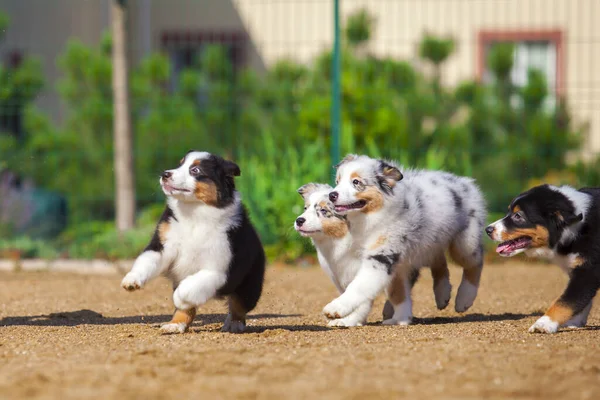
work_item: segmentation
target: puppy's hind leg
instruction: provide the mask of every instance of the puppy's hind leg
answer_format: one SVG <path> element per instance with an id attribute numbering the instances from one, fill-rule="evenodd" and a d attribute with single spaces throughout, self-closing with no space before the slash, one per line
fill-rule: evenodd
<path id="1" fill-rule="evenodd" d="M 391 283 L 388 287 L 387 291 L 388 300 L 393 308 L 394 312 L 391 318 L 384 319 L 382 323 L 384 325 L 401 325 L 405 326 L 412 323 L 412 308 L 411 289 L 416 281 L 416 277 L 418 277 L 418 270 L 407 271 L 405 266 L 398 266 L 395 274 Z M 405 275 L 410 274 L 409 277 Z"/>
<path id="2" fill-rule="evenodd" d="M 248 274 L 241 283 L 229 297 L 229 312 L 221 331 L 233 333 L 241 333 L 245 331 L 246 325 L 246 315 L 255 308 L 262 293 L 262 289 L 263 285 L 265 268 L 265 260 L 263 255 L 256 260 Z"/>
<path id="3" fill-rule="evenodd" d="M 394 307 L 389 299 L 390 293 L 394 293 L 397 291 L 404 292 L 404 281 L 401 277 L 397 277 L 392 283 L 386 292 L 388 298 L 385 303 L 382 312 L 383 321 L 384 320 L 392 319 L 394 315 Z M 411 290 L 413 288 L 417 281 L 421 272 L 416 268 L 411 271 L 409 278 Z M 396 291 L 392 288 L 392 285 L 401 285 Z"/>
<path id="4" fill-rule="evenodd" d="M 455 304 L 455 310 L 462 313 L 470 308 L 474 302 L 477 296 L 483 265 L 483 246 L 481 242 L 482 235 L 480 231 L 479 227 L 476 223 L 472 223 L 469 227 L 455 238 L 451 243 L 449 248 L 451 257 L 463 268 L 463 273 L 461 283 L 458 289 Z"/>
<path id="5" fill-rule="evenodd" d="M 441 310 L 445 309 L 449 303 L 451 296 L 452 285 L 451 285 L 449 277 L 449 272 L 445 255 L 442 251 L 434 259 L 431 264 L 431 273 L 433 280 L 433 288 L 436 304 L 438 309 Z"/>

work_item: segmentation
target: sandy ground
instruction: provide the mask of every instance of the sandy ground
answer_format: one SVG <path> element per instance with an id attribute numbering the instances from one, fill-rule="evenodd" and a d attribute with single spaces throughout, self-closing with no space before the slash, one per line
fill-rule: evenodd
<path id="1" fill-rule="evenodd" d="M 320 311 L 335 295 L 334 288 L 319 268 L 269 268 L 263 297 L 250 319 L 248 333 L 236 335 L 219 332 L 226 308 L 223 302 L 214 301 L 203 307 L 190 333 L 170 336 L 160 335 L 156 326 L 169 319 L 172 308 L 169 282 L 159 279 L 140 292 L 128 293 L 119 288 L 120 276 L 81 276 L 62 273 L 0 273 L 0 398 L 13 399 L 31 398 L 206 399 L 230 398 L 347 399 L 384 398 L 489 399 L 504 398 L 517 399 L 600 399 L 600 306 L 593 309 L 587 328 L 565 331 L 553 335 L 527 334 L 527 329 L 564 287 L 567 278 L 555 267 L 540 265 L 487 265 L 477 303 L 463 316 L 453 312 L 453 300 L 446 311 L 436 310 L 427 269 L 416 286 L 414 295 L 416 323 L 409 327 L 380 326 L 383 299 L 378 299 L 367 326 L 349 329 L 328 329 Z M 460 278 L 460 270 L 451 269 L 454 288 Z"/>

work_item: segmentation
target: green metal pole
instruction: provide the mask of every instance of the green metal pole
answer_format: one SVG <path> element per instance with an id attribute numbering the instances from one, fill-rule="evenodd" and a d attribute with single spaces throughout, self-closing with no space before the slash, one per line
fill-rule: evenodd
<path id="1" fill-rule="evenodd" d="M 340 76 L 341 72 L 340 53 L 340 30 L 339 7 L 339 0 L 334 0 L 334 42 L 332 58 L 332 74 L 331 78 L 332 82 L 331 124 L 331 161 L 334 166 L 340 161 L 340 140 L 341 118 L 341 103 Z"/>

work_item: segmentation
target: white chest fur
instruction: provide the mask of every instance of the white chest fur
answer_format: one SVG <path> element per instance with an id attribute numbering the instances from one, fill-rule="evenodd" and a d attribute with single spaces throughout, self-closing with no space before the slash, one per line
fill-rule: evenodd
<path id="1" fill-rule="evenodd" d="M 332 239 L 328 238 L 321 240 L 313 240 L 321 266 L 325 272 L 329 275 L 339 292 L 343 292 L 355 277 L 361 265 L 361 258 L 357 251 L 352 246 L 352 240 L 349 235 L 341 239 Z"/>
<path id="2" fill-rule="evenodd" d="M 174 203 L 170 205 L 177 220 L 172 219 L 163 252 L 163 261 L 171 263 L 167 266 L 166 275 L 176 282 L 201 270 L 213 270 L 221 272 L 226 272 L 232 257 L 232 251 L 227 232 L 234 226 L 239 225 L 239 203 L 236 202 L 230 206 L 223 209 L 218 209 L 204 205 Z"/>

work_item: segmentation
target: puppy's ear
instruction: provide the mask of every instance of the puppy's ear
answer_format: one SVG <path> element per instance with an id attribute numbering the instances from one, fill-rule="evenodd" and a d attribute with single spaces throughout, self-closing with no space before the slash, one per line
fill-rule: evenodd
<path id="1" fill-rule="evenodd" d="M 297 192 L 306 200 L 313 193 L 318 189 L 318 185 L 314 183 L 308 183 L 304 185 L 297 189 Z"/>
<path id="2" fill-rule="evenodd" d="M 403 176 L 399 169 L 383 160 L 379 160 L 379 170 L 377 176 L 377 178 L 381 188 L 385 193 L 390 194 L 397 182 L 401 181 L 403 178 Z"/>
<path id="3" fill-rule="evenodd" d="M 231 161 L 225 160 L 223 162 L 223 167 L 226 175 L 234 177 L 242 175 L 239 166 L 235 163 Z"/>
<path id="4" fill-rule="evenodd" d="M 580 222 L 583 220 L 583 214 L 581 214 L 581 213 L 577 215 L 573 213 L 567 212 L 556 211 L 554 214 L 555 218 L 556 218 L 558 223 L 562 225 L 567 227 Z"/>
<path id="5" fill-rule="evenodd" d="M 358 158 L 358 155 L 354 154 L 347 154 L 336 166 L 335 164 L 334 168 L 337 169 L 342 165 L 346 163 L 354 160 Z"/>

